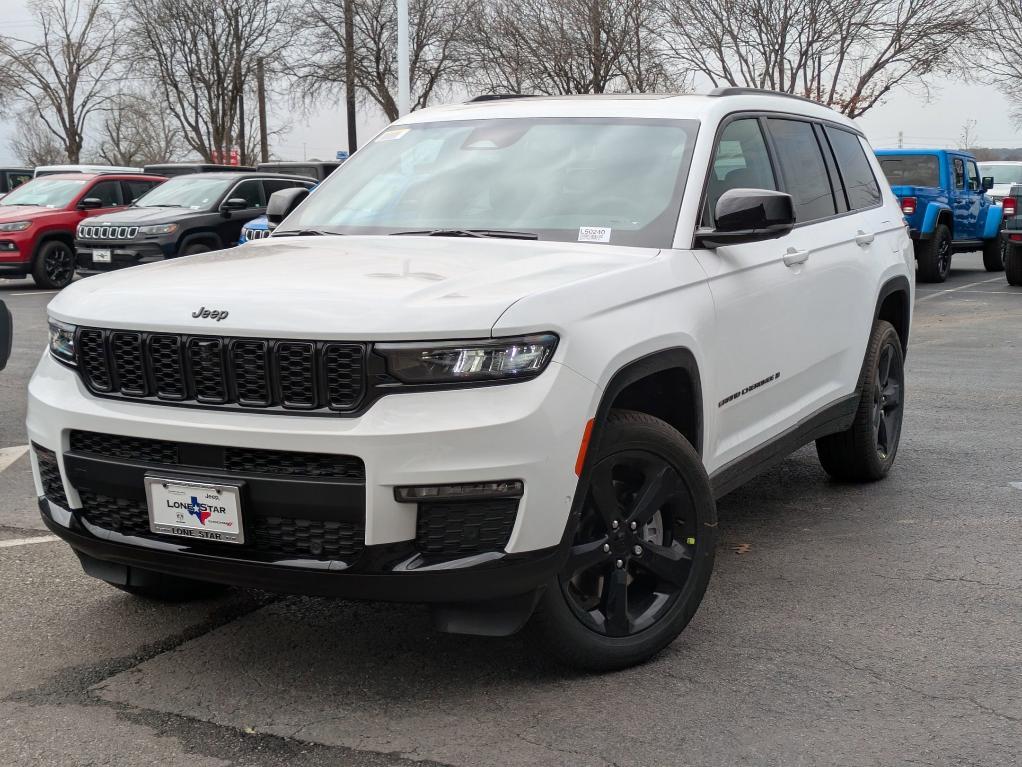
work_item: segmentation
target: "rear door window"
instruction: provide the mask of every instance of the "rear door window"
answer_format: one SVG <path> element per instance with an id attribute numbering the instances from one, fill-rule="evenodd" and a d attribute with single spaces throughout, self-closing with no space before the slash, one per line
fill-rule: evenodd
<path id="1" fill-rule="evenodd" d="M 846 197 L 850 210 L 858 210 L 873 207 L 880 204 L 882 200 L 880 189 L 866 155 L 860 138 L 851 132 L 827 126 L 825 131 L 838 165 L 838 179 Z"/>
<path id="2" fill-rule="evenodd" d="M 264 179 L 263 182 L 267 201 L 272 193 L 290 188 L 299 187 L 309 188 L 312 184 L 288 179 Z"/>
<path id="3" fill-rule="evenodd" d="M 136 200 L 156 186 L 156 182 L 141 180 L 136 181 L 126 181 L 122 182 L 124 187 L 124 199 L 129 204 Z"/>
<path id="4" fill-rule="evenodd" d="M 785 184 L 785 191 L 792 196 L 797 223 L 803 223 L 835 215 L 837 210 L 833 191 L 822 152 L 811 123 L 799 120 L 779 118 L 769 118 L 767 122 Z"/>

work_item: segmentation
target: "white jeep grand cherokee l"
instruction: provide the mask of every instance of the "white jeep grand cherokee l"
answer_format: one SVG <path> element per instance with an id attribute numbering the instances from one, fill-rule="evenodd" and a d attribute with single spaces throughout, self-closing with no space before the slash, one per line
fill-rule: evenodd
<path id="1" fill-rule="evenodd" d="M 29 427 L 42 518 L 78 554 L 86 572 L 134 594 L 180 599 L 230 585 L 359 599 L 428 602 L 443 630 L 503 636 L 523 627 L 553 655 L 579 666 L 604 670 L 638 663 L 670 643 L 691 619 L 709 582 L 717 539 L 715 499 L 814 439 L 823 466 L 835 479 L 867 481 L 884 477 L 896 456 L 902 417 L 905 355 L 913 301 L 913 252 L 898 205 L 862 135 L 851 121 L 813 102 L 764 92 L 729 89 L 703 96 L 499 99 L 419 111 L 386 128 L 287 216 L 272 237 L 247 246 L 125 270 L 72 284 L 49 305 L 51 341 L 30 384 Z"/>

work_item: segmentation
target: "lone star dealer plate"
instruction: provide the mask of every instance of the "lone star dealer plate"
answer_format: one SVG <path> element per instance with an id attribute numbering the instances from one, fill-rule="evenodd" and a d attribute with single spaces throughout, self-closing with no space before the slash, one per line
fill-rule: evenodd
<path id="1" fill-rule="evenodd" d="M 109 249 L 94 249 L 92 255 L 92 259 L 94 263 L 112 263 L 112 251 Z"/>
<path id="2" fill-rule="evenodd" d="M 145 477 L 145 483 L 151 531 L 155 533 L 226 543 L 243 544 L 244 538 L 240 507 L 240 486 L 220 483 L 193 482 L 184 480 L 155 477 Z"/>

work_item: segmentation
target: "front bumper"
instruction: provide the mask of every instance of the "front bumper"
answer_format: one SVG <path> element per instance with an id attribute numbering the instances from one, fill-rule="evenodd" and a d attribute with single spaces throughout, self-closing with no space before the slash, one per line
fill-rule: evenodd
<path id="1" fill-rule="evenodd" d="M 137 242 L 127 242 L 119 240 L 110 242 L 88 241 L 76 241 L 76 252 L 78 271 L 82 273 L 96 273 L 161 261 L 173 255 L 173 245 L 161 243 L 157 240 Z M 111 262 L 94 262 L 93 255 L 96 249 L 110 250 Z"/>
<path id="2" fill-rule="evenodd" d="M 597 386 L 556 362 L 537 379 L 512 385 L 384 396 L 358 418 L 332 418 L 195 410 L 162 405 L 97 399 L 87 392 L 76 374 L 44 355 L 29 385 L 28 431 L 32 444 L 54 453 L 64 496 L 63 505 L 46 496 L 39 469 L 39 456 L 33 452 L 36 487 L 47 526 L 79 551 L 95 559 L 200 579 L 290 592 L 415 601 L 464 601 L 525 593 L 547 580 L 558 568 L 577 483 L 574 466 L 585 423 L 597 406 Z M 114 493 L 108 487 L 141 483 L 142 470 L 131 461 L 87 464 L 70 446 L 72 431 L 209 446 L 354 456 L 364 461 L 364 486 L 353 492 L 314 486 L 318 499 L 292 481 L 293 494 L 277 492 L 264 475 L 249 480 L 263 482 L 260 514 L 343 520 L 359 514 L 364 537 L 357 556 L 342 560 L 270 555 L 249 549 L 153 535 L 127 536 L 89 524 L 80 491 Z M 395 501 L 395 486 L 481 482 L 520 479 L 526 487 L 505 544 L 498 550 L 466 556 L 422 556 L 419 506 Z M 175 467 L 170 470 L 196 478 L 224 476 L 222 471 Z M 335 510 L 326 494 L 338 491 Z M 123 479 L 135 470 L 137 479 Z"/>

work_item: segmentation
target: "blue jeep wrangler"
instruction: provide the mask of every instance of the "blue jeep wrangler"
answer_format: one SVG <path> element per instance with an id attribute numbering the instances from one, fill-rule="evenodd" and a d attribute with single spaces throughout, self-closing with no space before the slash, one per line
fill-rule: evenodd
<path id="1" fill-rule="evenodd" d="M 982 250 L 985 269 L 989 271 L 1004 270 L 1004 259 L 999 237 L 1002 221 L 1002 209 L 985 194 L 993 185 L 993 177 L 981 178 L 975 158 L 970 153 L 936 149 L 916 149 L 911 150 L 878 150 L 876 154 L 894 193 L 898 197 L 914 243 L 917 263 L 917 279 L 921 282 L 944 282 L 947 278 L 953 253 Z"/>

